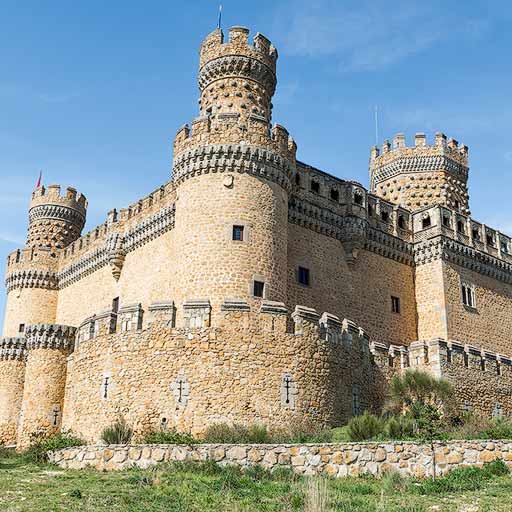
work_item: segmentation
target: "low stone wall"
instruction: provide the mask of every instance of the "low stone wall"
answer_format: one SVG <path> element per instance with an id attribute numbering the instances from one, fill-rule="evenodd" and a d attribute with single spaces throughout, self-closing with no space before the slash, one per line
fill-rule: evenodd
<path id="1" fill-rule="evenodd" d="M 404 475 L 420 477 L 433 475 L 433 464 L 430 446 L 411 442 L 390 443 L 362 443 L 287 445 L 218 445 L 208 444 L 187 446 L 183 445 L 133 445 L 87 446 L 65 449 L 50 453 L 50 461 L 64 468 L 77 469 L 91 467 L 101 470 L 119 470 L 133 467 L 146 468 L 157 463 L 177 461 L 201 461 L 212 460 L 222 465 L 232 464 L 242 466 L 258 465 L 272 470 L 278 467 L 288 467 L 301 474 L 311 475 L 323 473 L 335 477 L 354 476 L 365 473 L 376 475 L 395 470 Z M 461 465 L 481 466 L 500 458 L 512 468 L 512 442 L 502 441 L 454 441 L 446 443 L 435 443 L 436 474 L 441 475 Z"/>

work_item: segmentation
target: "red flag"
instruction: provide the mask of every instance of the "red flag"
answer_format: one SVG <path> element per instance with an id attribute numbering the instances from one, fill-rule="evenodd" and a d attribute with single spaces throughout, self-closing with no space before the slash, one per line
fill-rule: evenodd
<path id="1" fill-rule="evenodd" d="M 42 171 L 41 169 L 39 176 L 36 187 L 36 189 L 40 188 L 41 184 L 42 176 Z"/>

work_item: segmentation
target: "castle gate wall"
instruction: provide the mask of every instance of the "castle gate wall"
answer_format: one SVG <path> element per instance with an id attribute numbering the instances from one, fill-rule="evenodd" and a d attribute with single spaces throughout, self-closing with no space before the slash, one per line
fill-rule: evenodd
<path id="1" fill-rule="evenodd" d="M 0 365 L 0 444 L 8 445 L 16 443 L 17 424 L 22 403 L 25 372 L 25 360 L 21 359 L 12 359 L 8 360 L 1 360 Z"/>
<path id="2" fill-rule="evenodd" d="M 183 304 L 186 300 L 210 298 L 213 308 L 218 307 L 225 297 L 238 297 L 247 299 L 251 305 L 259 301 L 252 298 L 252 280 L 265 282 L 264 298 L 277 301 L 286 301 L 286 272 L 288 200 L 286 192 L 277 184 L 248 174 L 233 172 L 233 174 L 213 173 L 187 179 L 179 185 L 176 205 L 175 238 L 179 251 L 176 255 L 174 277 L 177 304 Z M 244 241 L 233 240 L 233 225 L 244 226 Z"/>
<path id="3" fill-rule="evenodd" d="M 388 343 L 404 344 L 417 339 L 416 324 L 416 309 L 413 272 L 412 267 L 368 251 L 362 250 L 353 264 L 347 265 L 342 245 L 338 240 L 294 224 L 289 223 L 288 272 L 288 304 L 309 304 L 319 311 L 329 311 L 343 318 L 349 318 L 357 324 L 362 326 L 372 340 Z M 297 282 L 297 272 L 299 265 L 310 269 L 311 286 L 305 287 Z M 392 313 L 391 306 L 391 296 L 400 297 L 400 314 Z"/>
<path id="4" fill-rule="evenodd" d="M 264 314 L 254 317 L 247 313 L 223 312 L 221 326 L 194 330 L 172 329 L 160 321 L 141 331 L 99 336 L 81 343 L 70 359 L 65 396 L 63 426 L 90 442 L 97 442 L 103 429 L 122 414 L 134 429 L 136 436 L 164 425 L 199 434 L 210 424 L 220 422 L 261 423 L 274 427 L 288 427 L 293 424 L 340 424 L 351 415 L 353 384 L 357 386 L 358 398 L 362 405 L 371 405 L 375 400 L 373 383 L 378 382 L 379 389 L 383 389 L 381 372 L 372 361 L 368 348 L 368 339 L 358 337 L 357 328 L 342 342 L 341 335 L 329 340 L 319 336 L 318 314 L 312 321 L 304 318 L 295 334 L 285 333 L 286 317 Z M 359 373 L 355 375 L 351 370 L 356 367 Z"/>

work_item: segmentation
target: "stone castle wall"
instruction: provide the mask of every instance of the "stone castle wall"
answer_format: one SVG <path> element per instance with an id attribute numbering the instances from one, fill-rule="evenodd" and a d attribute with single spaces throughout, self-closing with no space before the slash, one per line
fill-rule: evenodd
<path id="1" fill-rule="evenodd" d="M 136 436 L 163 426 L 175 426 L 180 430 L 200 434 L 209 424 L 221 422 L 263 423 L 275 428 L 284 428 L 292 422 L 324 425 L 341 423 L 351 417 L 354 388 L 357 385 L 357 399 L 361 409 L 377 407 L 383 400 L 385 374 L 374 361 L 367 336 L 352 323 L 343 323 L 332 316 L 320 327 L 318 313 L 308 308 L 297 308 L 294 314 L 295 326 L 293 333 L 287 332 L 287 317 L 282 305 L 264 302 L 260 313 L 250 313 L 247 303 L 235 303 L 225 302 L 217 325 L 200 329 L 180 329 L 169 326 L 169 316 L 156 318 L 148 328 L 109 334 L 100 326 L 98 335 L 80 342 L 69 361 L 65 395 L 62 427 L 92 442 L 97 442 L 102 430 L 122 414 L 133 428 Z"/>

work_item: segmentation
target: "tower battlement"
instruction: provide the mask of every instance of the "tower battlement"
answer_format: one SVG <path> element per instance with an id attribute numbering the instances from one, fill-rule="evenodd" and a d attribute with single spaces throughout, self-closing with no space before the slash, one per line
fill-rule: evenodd
<path id="1" fill-rule="evenodd" d="M 405 134 L 396 134 L 391 145 L 389 140 L 385 141 L 380 151 L 376 145 L 372 148 L 370 158 L 370 183 L 372 192 L 391 201 L 413 210 L 437 203 L 443 204 L 465 214 L 469 214 L 469 197 L 467 189 L 468 168 L 468 147 L 452 138 L 447 139 L 445 134 L 438 132 L 435 136 L 433 145 L 428 145 L 426 134 L 416 133 L 413 146 L 407 146 Z"/>
<path id="2" fill-rule="evenodd" d="M 68 187 L 64 195 L 61 195 L 61 187 L 57 185 L 50 185 L 47 189 L 40 187 L 33 192 L 29 212 L 29 228 L 26 245 L 30 247 L 50 247 L 58 249 L 62 249 L 78 238 L 85 224 L 86 217 L 87 201 L 84 195 L 78 193 L 74 188 Z"/>
<path id="3" fill-rule="evenodd" d="M 228 41 L 224 41 L 224 35 L 222 29 L 216 29 L 207 36 L 203 42 L 200 49 L 200 69 L 213 60 L 228 55 L 234 55 L 243 56 L 258 60 L 264 64 L 275 73 L 278 54 L 276 49 L 264 35 L 258 33 L 254 36 L 252 46 L 249 42 L 248 38 L 250 31 L 247 27 L 234 26 L 228 29 Z"/>

